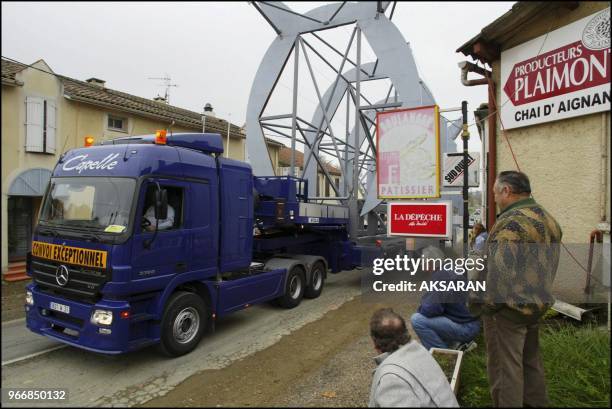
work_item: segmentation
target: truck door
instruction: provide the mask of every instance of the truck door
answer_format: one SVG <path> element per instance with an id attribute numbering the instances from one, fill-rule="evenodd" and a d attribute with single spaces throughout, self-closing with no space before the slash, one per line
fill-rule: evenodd
<path id="1" fill-rule="evenodd" d="M 189 215 L 191 203 L 188 199 L 189 195 L 189 184 L 178 180 L 158 178 L 160 179 L 149 179 L 141 186 L 138 206 L 136 212 L 136 221 L 132 253 L 133 279 L 140 279 L 167 276 L 169 280 L 173 274 L 189 271 L 191 239 L 189 232 Z M 155 234 L 156 219 L 154 213 L 154 203 L 155 193 L 158 188 L 157 184 L 168 192 L 168 219 L 159 220 L 157 234 Z"/>
<path id="2" fill-rule="evenodd" d="M 216 192 L 217 187 L 214 181 L 205 180 L 191 181 L 190 192 L 190 201 L 197 206 L 194 211 L 190 216 L 192 222 L 190 226 L 192 239 L 191 250 L 191 270 L 196 270 L 203 273 L 203 278 L 215 276 L 217 271 L 217 263 L 219 251 L 219 240 L 218 236 L 219 232 L 218 203 Z"/>

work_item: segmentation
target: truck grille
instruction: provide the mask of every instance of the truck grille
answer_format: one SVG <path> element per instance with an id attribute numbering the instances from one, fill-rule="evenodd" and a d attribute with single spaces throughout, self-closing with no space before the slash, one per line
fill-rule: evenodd
<path id="1" fill-rule="evenodd" d="M 63 264 L 67 267 L 69 274 L 69 282 L 64 286 L 60 286 L 56 280 L 56 269 L 61 264 L 53 261 L 32 258 L 31 265 L 31 271 L 34 282 L 47 291 L 52 293 L 61 295 L 74 300 L 95 302 L 101 298 L 100 291 L 104 284 L 110 280 L 110 273 L 102 269 L 95 269 Z"/>

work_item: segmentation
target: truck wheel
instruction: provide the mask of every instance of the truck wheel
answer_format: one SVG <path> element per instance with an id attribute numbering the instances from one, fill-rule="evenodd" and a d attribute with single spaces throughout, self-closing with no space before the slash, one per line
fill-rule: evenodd
<path id="1" fill-rule="evenodd" d="M 325 276 L 325 265 L 319 261 L 314 263 L 311 271 L 310 280 L 305 290 L 304 297 L 312 299 L 319 297 L 322 292 L 324 284 Z"/>
<path id="2" fill-rule="evenodd" d="M 285 286 L 285 292 L 283 296 L 278 299 L 279 305 L 285 308 L 290 309 L 299 305 L 304 295 L 305 285 L 305 272 L 302 266 L 297 265 L 292 268 L 288 274 Z"/>
<path id="3" fill-rule="evenodd" d="M 183 291 L 179 291 L 172 295 L 166 305 L 161 323 L 161 340 L 160 347 L 163 353 L 168 356 L 175 357 L 189 353 L 197 346 L 201 339 L 207 324 L 208 317 L 205 303 L 199 296 L 193 293 Z"/>

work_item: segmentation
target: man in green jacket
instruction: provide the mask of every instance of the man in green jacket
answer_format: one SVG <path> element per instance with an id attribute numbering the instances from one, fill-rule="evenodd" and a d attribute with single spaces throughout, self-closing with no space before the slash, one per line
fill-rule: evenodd
<path id="1" fill-rule="evenodd" d="M 558 266 L 562 232 L 560 226 L 550 214 L 531 197 L 531 189 L 528 177 L 523 172 L 505 171 L 499 174 L 494 185 L 494 200 L 501 211 L 487 241 L 487 269 L 483 271 L 487 285 L 487 293 L 484 300 L 471 304 L 471 311 L 482 313 L 487 354 L 487 369 L 493 402 L 496 407 L 547 406 L 548 402 L 543 367 L 539 349 L 539 320 L 553 303 L 552 286 Z"/>

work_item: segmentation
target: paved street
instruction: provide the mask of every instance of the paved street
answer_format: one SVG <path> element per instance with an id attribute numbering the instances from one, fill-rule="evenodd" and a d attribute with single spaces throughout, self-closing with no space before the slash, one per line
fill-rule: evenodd
<path id="1" fill-rule="evenodd" d="M 37 336 L 29 331 L 25 325 L 25 318 L 2 323 L 2 338 L 1 342 L 2 348 L 2 365 L 3 367 L 22 360 L 48 352 L 65 347 L 65 345 L 45 337 Z"/>
<path id="2" fill-rule="evenodd" d="M 125 406 L 143 403 L 153 398 L 163 396 L 188 377 L 202 370 L 223 368 L 236 360 L 273 345 L 286 335 L 320 318 L 327 312 L 335 309 L 360 294 L 360 271 L 351 271 L 329 276 L 324 293 L 317 300 L 304 300 L 300 306 L 289 311 L 266 304 L 236 313 L 218 321 L 215 333 L 206 336 L 195 351 L 183 357 L 170 359 L 160 355 L 155 348 L 149 348 L 132 354 L 119 356 L 105 356 L 70 347 L 65 347 L 27 359 L 12 363 L 22 357 L 53 348 L 57 344 L 35 335 L 24 329 L 24 321 L 13 321 L 3 326 L 2 344 L 3 360 L 2 382 L 3 388 L 50 388 L 67 387 L 69 396 L 66 406 L 89 406 L 110 405 Z M 2 401 L 2 406 L 32 406 L 32 404 L 22 405 Z"/>

